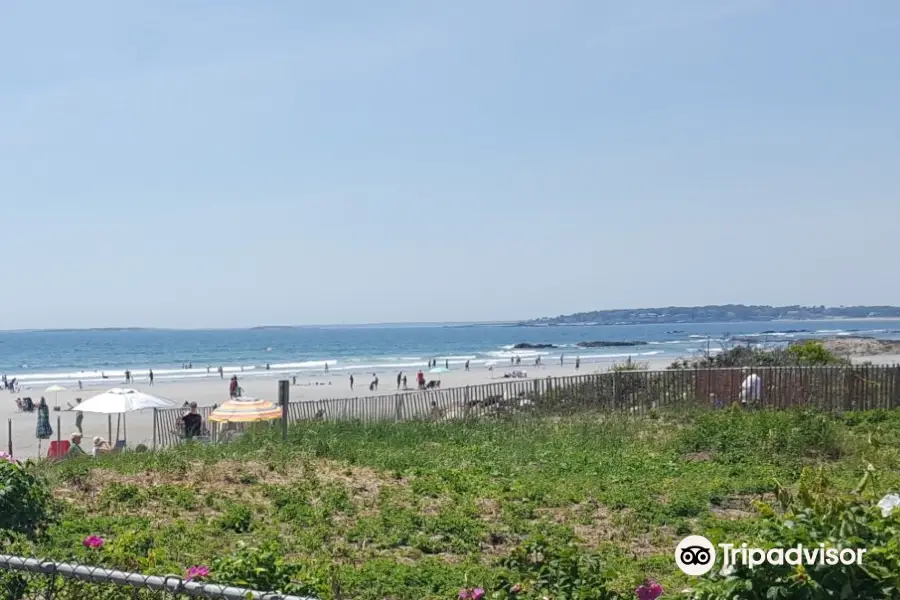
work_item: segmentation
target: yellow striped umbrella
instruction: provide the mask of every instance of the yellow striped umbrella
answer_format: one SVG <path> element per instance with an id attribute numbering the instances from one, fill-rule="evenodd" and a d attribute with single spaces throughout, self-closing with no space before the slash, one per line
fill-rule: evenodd
<path id="1" fill-rule="evenodd" d="M 244 397 L 239 397 L 225 402 L 210 414 L 209 420 L 217 422 L 248 422 L 267 421 L 281 418 L 282 414 L 281 407 L 268 400 Z"/>

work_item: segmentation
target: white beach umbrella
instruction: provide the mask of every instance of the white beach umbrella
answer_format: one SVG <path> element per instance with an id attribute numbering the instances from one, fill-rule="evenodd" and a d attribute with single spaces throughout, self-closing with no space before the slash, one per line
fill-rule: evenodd
<path id="1" fill-rule="evenodd" d="M 179 406 L 173 401 L 161 398 L 132 389 L 124 388 L 114 388 L 90 398 L 78 405 L 78 410 L 82 412 L 109 414 L 115 414 L 157 408 L 173 408 Z"/>
<path id="2" fill-rule="evenodd" d="M 161 408 L 174 408 L 178 406 L 176 402 L 158 397 L 128 388 L 114 388 L 90 398 L 78 405 L 78 410 L 82 412 L 108 414 L 109 437 L 112 438 L 112 428 L 111 415 L 150 409 Z M 123 430 L 127 438 L 127 432 L 123 414 L 122 418 Z M 117 417 L 116 439 L 118 442 L 119 434 Z"/>
<path id="3" fill-rule="evenodd" d="M 66 388 L 61 385 L 55 384 L 46 388 L 45 392 L 54 392 L 54 399 L 55 407 L 59 408 L 58 407 L 58 392 L 66 391 Z"/>

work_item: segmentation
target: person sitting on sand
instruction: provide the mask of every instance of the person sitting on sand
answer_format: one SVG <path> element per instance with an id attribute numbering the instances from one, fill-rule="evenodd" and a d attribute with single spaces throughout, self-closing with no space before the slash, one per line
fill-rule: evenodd
<path id="1" fill-rule="evenodd" d="M 104 438 L 98 436 L 93 438 L 92 456 L 97 457 L 99 454 L 104 453 L 111 452 L 112 448 Z"/>
<path id="2" fill-rule="evenodd" d="M 73 432 L 70 436 L 70 445 L 65 457 L 82 456 L 86 454 L 82 447 L 81 448 L 82 434 L 79 432 Z"/>

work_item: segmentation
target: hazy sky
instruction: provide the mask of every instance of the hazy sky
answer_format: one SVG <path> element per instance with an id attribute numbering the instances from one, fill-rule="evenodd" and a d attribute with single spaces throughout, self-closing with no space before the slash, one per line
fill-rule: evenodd
<path id="1" fill-rule="evenodd" d="M 0 3 L 0 183 L 3 272 L 0 328 L 123 326 L 207 326 L 511 319 L 607 308 L 718 303 L 900 304 L 900 8 L 898 0 L 584 0 L 322 1 L 63 0 Z"/>

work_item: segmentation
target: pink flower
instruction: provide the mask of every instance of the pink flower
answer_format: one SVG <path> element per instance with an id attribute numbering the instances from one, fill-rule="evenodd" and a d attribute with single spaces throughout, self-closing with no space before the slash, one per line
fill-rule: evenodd
<path id="1" fill-rule="evenodd" d="M 10 454 L 4 451 L 0 451 L 0 460 L 5 460 L 10 463 L 13 464 L 18 464 L 18 461 Z"/>
<path id="2" fill-rule="evenodd" d="M 517 594 L 521 592 L 521 585 L 517 583 L 510 588 L 510 592 L 513 594 Z"/>
<path id="3" fill-rule="evenodd" d="M 655 600 L 661 596 L 663 592 L 661 585 L 649 579 L 635 589 L 635 593 L 637 600 Z"/>
<path id="4" fill-rule="evenodd" d="M 459 593 L 458 598 L 460 600 L 471 600 L 471 596 L 470 591 L 466 588 L 462 588 Z"/>
<path id="5" fill-rule="evenodd" d="M 94 549 L 101 548 L 106 543 L 102 537 L 92 535 L 85 538 L 82 543 L 84 547 Z"/>
<path id="6" fill-rule="evenodd" d="M 485 591 L 484 589 L 479 587 L 474 589 L 471 596 L 472 600 L 481 600 L 483 599 L 485 595 Z"/>
<path id="7" fill-rule="evenodd" d="M 197 566 L 193 566 L 188 569 L 187 574 L 185 580 L 189 581 L 209 576 L 209 568 L 205 566 L 199 565 Z"/>

